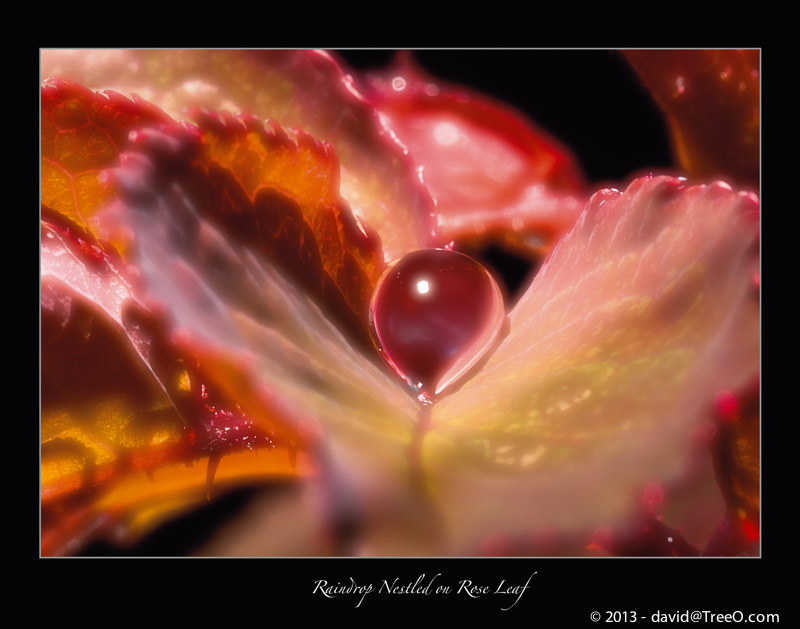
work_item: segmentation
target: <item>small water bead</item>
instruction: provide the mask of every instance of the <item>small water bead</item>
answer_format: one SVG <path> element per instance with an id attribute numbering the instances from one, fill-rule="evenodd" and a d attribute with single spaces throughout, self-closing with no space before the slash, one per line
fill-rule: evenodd
<path id="1" fill-rule="evenodd" d="M 491 348 L 501 329 L 505 314 L 502 294 L 496 282 L 482 265 L 466 255 L 445 249 L 429 249 L 411 253 L 392 263 L 378 282 L 370 307 L 370 319 L 374 340 L 382 356 L 393 369 L 413 390 L 421 402 L 429 403 L 448 386 L 460 378 Z"/>

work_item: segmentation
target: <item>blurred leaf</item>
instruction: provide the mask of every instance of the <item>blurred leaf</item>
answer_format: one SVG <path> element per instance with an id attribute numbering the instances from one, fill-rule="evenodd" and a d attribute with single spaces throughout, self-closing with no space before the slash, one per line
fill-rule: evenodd
<path id="1" fill-rule="evenodd" d="M 410 54 L 399 55 L 395 65 L 380 75 L 370 76 L 368 96 L 378 110 L 382 125 L 407 148 L 436 202 L 437 221 L 444 241 L 469 239 L 471 243 L 503 241 L 524 255 L 538 256 L 571 227 L 584 205 L 583 177 L 569 150 L 521 114 L 485 96 L 457 86 L 452 86 L 426 74 L 412 62 Z"/>
<path id="2" fill-rule="evenodd" d="M 718 422 L 718 429 L 714 440 L 713 459 L 718 482 L 728 508 L 728 518 L 727 527 L 722 527 L 721 533 L 715 541 L 720 544 L 719 553 L 724 554 L 736 554 L 749 551 L 760 539 L 760 382 L 756 378 L 734 392 L 726 390 L 718 396 L 716 407 Z"/>
<path id="3" fill-rule="evenodd" d="M 677 158 L 689 176 L 702 179 L 722 178 L 757 187 L 760 181 L 760 53 L 756 50 L 635 50 L 624 54 L 666 115 Z"/>
<path id="4" fill-rule="evenodd" d="M 138 152 L 103 160 L 103 164 L 122 163 L 113 190 L 125 197 L 115 203 L 120 214 L 132 218 L 147 197 L 170 216 L 157 226 L 146 216 L 124 263 L 112 248 L 48 206 L 43 206 L 42 263 L 44 326 L 53 333 L 44 348 L 43 437 L 43 500 L 47 502 L 47 529 L 43 534 L 45 552 L 63 552 L 102 517 L 123 525 L 124 539 L 131 539 L 178 509 L 186 508 L 204 497 L 205 471 L 170 472 L 169 479 L 151 483 L 146 477 L 173 464 L 226 455 L 219 477 L 241 483 L 253 478 L 297 475 L 294 456 L 265 463 L 237 455 L 249 437 L 289 451 L 316 441 L 320 433 L 313 422 L 321 413 L 285 406 L 288 388 L 303 396 L 301 407 L 323 403 L 327 413 L 334 398 L 359 406 L 359 412 L 341 411 L 345 427 L 361 414 L 374 430 L 376 418 L 398 412 L 384 407 L 392 395 L 379 396 L 381 410 L 373 415 L 365 402 L 382 390 L 370 381 L 342 377 L 349 371 L 339 362 L 387 379 L 346 342 L 299 289 L 279 276 L 284 273 L 299 279 L 331 315 L 366 343 L 366 310 L 373 283 L 383 264 L 377 237 L 368 229 L 358 225 L 337 192 L 338 164 L 330 150 L 303 133 L 292 141 L 277 125 L 272 133 L 251 118 L 224 118 L 198 111 L 200 129 L 160 125 L 161 132 L 144 128 L 129 137 Z M 259 349 L 270 348 L 266 360 L 274 372 L 268 386 L 251 382 L 252 375 L 231 352 L 238 344 L 231 339 L 216 347 L 212 339 L 233 330 L 231 320 Z M 208 312 L 206 280 L 233 304 L 218 313 L 226 320 L 223 324 Z M 169 255 L 193 238 L 189 264 L 173 263 L 154 269 L 153 257 Z M 61 95 L 92 97 L 73 84 L 53 80 Z M 183 184 L 202 214 L 192 215 L 173 184 Z M 111 213 L 93 227 L 99 232 L 120 234 Z M 213 323 L 213 334 L 192 338 L 199 317 Z M 247 434 L 231 440 L 214 421 Z M 322 388 L 324 401 L 313 401 L 308 383 Z M 328 361 L 330 383 L 319 369 L 320 355 Z M 148 281 L 152 272 L 167 282 L 154 289 Z M 149 249 L 148 229 L 154 229 L 158 244 Z M 277 273 L 260 254 L 276 260 L 282 270 Z M 404 442 L 402 421 L 390 427 Z M 70 370 L 71 361 L 82 358 L 83 370 Z M 157 301 L 158 288 L 166 287 L 165 304 Z M 339 335 L 339 347 L 331 353 L 332 336 Z M 370 390 L 353 397 L 352 386 Z M 169 165 L 167 146 L 176 150 Z M 411 407 L 411 400 L 394 408 Z M 126 433 L 146 435 L 137 440 Z M 119 99 L 128 108 L 135 103 Z"/>
<path id="5" fill-rule="evenodd" d="M 191 137 L 175 138 L 156 133 L 138 140 L 135 149 L 115 176 L 121 185 L 121 199 L 116 217 L 135 236 L 134 259 L 144 297 L 153 307 L 169 314 L 179 343 L 215 376 L 215 381 L 232 399 L 264 406 L 283 419 L 308 442 L 326 504 L 335 512 L 347 509 L 348 496 L 357 496 L 357 509 L 410 493 L 408 452 L 413 440 L 416 402 L 389 374 L 362 353 L 332 322 L 315 303 L 306 287 L 291 280 L 300 269 L 289 269 L 264 246 L 270 231 L 262 232 L 259 238 L 242 237 L 248 230 L 209 209 L 208 199 L 219 198 L 205 186 L 209 180 L 197 164 L 202 163 L 205 146 L 198 157 L 183 162 Z M 273 193 L 273 211 L 279 211 L 288 198 Z M 246 196 L 235 206 L 244 207 Z"/>
<path id="6" fill-rule="evenodd" d="M 118 165 L 119 154 L 128 141 L 128 135 L 131 130 L 144 126 L 153 127 L 174 123 L 168 116 L 149 103 L 135 97 L 131 100 L 113 92 L 95 93 L 74 82 L 54 79 L 44 82 L 41 91 L 41 188 L 42 202 L 88 230 L 94 225 L 93 216 L 112 196 L 102 175 L 102 170 Z"/>
<path id="7" fill-rule="evenodd" d="M 254 118 L 196 112 L 202 147 L 192 164 L 196 169 L 177 163 L 164 167 L 179 169 L 189 196 L 196 203 L 199 214 L 224 227 L 227 235 L 264 253 L 285 271 L 299 281 L 317 301 L 368 348 L 369 344 L 367 312 L 373 287 L 384 267 L 379 237 L 370 227 L 360 224 L 338 192 L 339 168 L 332 148 L 300 132 L 294 142 L 276 123 L 270 132 Z M 190 142 L 188 135 L 181 141 Z M 177 160 L 186 158 L 178 153 Z"/>
<path id="8" fill-rule="evenodd" d="M 679 180 L 666 178 L 637 179 L 624 194 L 611 190 L 596 193 L 572 231 L 563 239 L 510 316 L 510 334 L 477 375 L 433 409 L 432 428 L 424 444 L 423 459 L 450 535 L 457 548 L 478 544 L 489 532 L 524 533 L 548 526 L 565 534 L 617 526 L 640 510 L 643 489 L 654 482 L 691 491 L 697 486 L 708 488 L 692 499 L 672 525 L 695 529 L 697 514 L 712 530 L 693 531 L 706 542 L 723 511 L 708 458 L 708 439 L 703 437 L 715 391 L 740 385 L 758 365 L 758 306 L 752 295 L 752 272 L 757 266 L 756 249 L 757 201 L 753 195 L 732 193 L 725 185 L 685 188 Z M 687 473 L 693 482 L 680 485 Z"/>

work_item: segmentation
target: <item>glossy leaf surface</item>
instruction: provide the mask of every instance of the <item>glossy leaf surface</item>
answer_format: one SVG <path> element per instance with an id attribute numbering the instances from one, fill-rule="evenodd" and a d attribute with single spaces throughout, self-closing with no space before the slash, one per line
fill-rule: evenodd
<path id="1" fill-rule="evenodd" d="M 379 76 L 371 76 L 369 96 L 379 111 L 381 122 L 407 148 L 436 202 L 437 220 L 445 242 L 462 239 L 505 240 L 523 253 L 529 250 L 541 253 L 543 244 L 550 245 L 573 224 L 583 206 L 583 176 L 568 150 L 536 125 L 508 107 L 464 88 L 449 85 L 424 73 L 411 62 L 409 55 L 401 55 L 392 69 Z"/>
<path id="2" fill-rule="evenodd" d="M 598 529 L 612 528 L 617 540 L 627 540 L 641 510 L 662 520 L 659 531 L 682 529 L 683 550 L 709 548 L 709 526 L 734 505 L 753 498 L 712 471 L 707 427 L 716 394 L 746 382 L 758 365 L 758 307 L 751 288 L 757 249 L 752 222 L 741 216 L 757 206 L 753 196 L 734 193 L 723 186 L 683 188 L 679 182 L 661 178 L 637 180 L 625 194 L 606 192 L 596 195 L 574 229 L 560 243 L 536 281 L 511 313 L 509 337 L 469 380 L 440 400 L 427 419 L 409 394 L 341 331 L 352 333 L 315 277 L 332 277 L 345 314 L 364 292 L 342 278 L 343 258 L 309 255 L 308 242 L 336 242 L 318 235 L 334 233 L 367 277 L 381 265 L 357 246 L 349 249 L 347 217 L 331 231 L 314 223 L 315 210 L 339 220 L 347 209 L 337 195 L 335 159 L 327 148 L 303 135 L 266 128 L 249 118 L 199 112 L 199 131 L 142 130 L 115 177 L 120 184 L 115 223 L 132 235 L 127 252 L 140 322 L 159 321 L 165 346 L 201 367 L 215 392 L 243 408 L 258 426 L 295 440 L 308 457 L 299 469 L 320 492 L 311 510 L 287 511 L 285 531 L 328 520 L 336 513 L 357 514 L 361 535 L 349 552 L 368 554 L 478 554 L 486 550 L 486 541 L 509 535 L 523 541 L 515 552 L 637 553 L 635 543 L 592 544 Z M 94 512 L 115 521 L 123 511 L 142 523 L 154 511 L 168 512 L 169 500 L 144 501 L 146 481 L 154 494 L 172 485 L 177 502 L 202 499 L 205 466 L 156 468 L 154 485 L 140 472 L 119 474 L 124 480 Z M 127 338 L 142 362 L 143 346 L 115 314 L 129 289 L 93 291 L 92 273 L 58 275 L 67 292 L 42 293 L 52 329 L 62 326 L 64 295 L 85 295 L 79 321 L 105 309 L 113 321 L 96 336 Z M 740 486 L 752 487 L 753 423 L 737 438 L 747 444 L 733 469 Z M 259 213 L 246 211 L 265 193 L 281 220 L 272 230 L 259 230 Z M 174 409 L 175 385 L 152 389 L 144 410 Z M 66 526 L 89 536 L 96 530 L 84 507 L 67 509 Z M 52 258 L 103 261 L 104 245 L 85 238 L 72 255 Z M 58 444 L 55 452 L 79 478 L 88 453 Z M 108 414 L 113 425 L 135 428 L 128 419 L 142 409 L 124 407 Z M 262 478 L 279 476 L 292 465 L 288 456 L 274 470 L 258 468 Z M 284 75 L 286 92 L 296 95 L 301 75 Z M 104 420 L 91 412 L 71 420 L 91 427 Z M 231 474 L 238 479 L 257 469 L 248 463 Z M 182 74 L 176 93 L 188 93 L 189 74 Z M 222 66 L 238 67 L 236 58 Z"/>
<path id="3" fill-rule="evenodd" d="M 380 233 L 388 260 L 411 250 L 444 244 L 436 237 L 430 195 L 420 183 L 408 159 L 390 135 L 381 131 L 376 114 L 357 91 L 352 81 L 326 53 L 320 51 L 132 50 L 42 50 L 42 77 L 56 75 L 76 80 L 92 89 L 112 88 L 127 94 L 137 94 L 160 107 L 176 120 L 185 119 L 184 107 L 194 107 L 238 113 L 242 111 L 255 116 L 279 121 L 286 128 L 297 128 L 334 145 L 342 165 L 341 192 L 355 212 Z"/>

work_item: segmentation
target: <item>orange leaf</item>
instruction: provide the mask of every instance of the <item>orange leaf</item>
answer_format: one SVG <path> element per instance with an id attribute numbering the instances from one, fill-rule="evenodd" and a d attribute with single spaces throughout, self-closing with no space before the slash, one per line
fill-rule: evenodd
<path id="1" fill-rule="evenodd" d="M 127 539 L 135 538 L 181 508 L 185 509 L 204 499 L 210 486 L 205 464 L 187 472 L 174 472 L 199 460 L 214 467 L 223 455 L 235 455 L 235 463 L 225 462 L 217 478 L 241 483 L 253 478 L 294 476 L 302 472 L 295 464 L 293 451 L 302 441 L 286 431 L 263 406 L 248 399 L 239 404 L 230 398 L 203 366 L 171 342 L 157 316 L 147 310 L 135 298 L 121 260 L 107 246 L 104 250 L 91 235 L 45 206 L 42 225 L 42 390 L 41 449 L 42 552 L 49 555 L 69 552 L 85 532 L 120 523 Z M 284 454 L 255 458 L 251 453 L 277 449 Z"/>
<path id="2" fill-rule="evenodd" d="M 695 177 L 735 179 L 742 184 L 758 185 L 760 174 L 760 84 L 759 69 L 760 55 L 758 50 L 628 50 L 625 55 L 666 115 L 672 135 L 674 149 L 681 164 L 688 174 Z"/>
<path id="3" fill-rule="evenodd" d="M 134 146 L 151 165 L 141 169 L 141 162 L 133 159 L 120 170 L 118 176 L 127 188 L 127 196 L 135 196 L 145 190 L 167 198 L 174 194 L 170 187 L 177 184 L 197 214 L 224 228 L 227 237 L 262 252 L 298 282 L 343 328 L 367 347 L 369 343 L 367 314 L 370 296 L 384 265 L 379 236 L 354 216 L 338 192 L 338 163 L 331 147 L 299 131 L 292 140 L 276 123 L 270 131 L 252 117 L 195 111 L 199 126 L 195 134 L 177 130 L 167 135 L 142 133 L 136 136 Z M 174 173 L 174 179 L 161 173 Z M 186 164 L 187 151 L 191 156 Z"/>
<path id="4" fill-rule="evenodd" d="M 87 229 L 93 226 L 92 218 L 109 200 L 111 193 L 102 174 L 102 170 L 118 165 L 120 152 L 127 143 L 130 130 L 145 126 L 175 124 L 167 115 L 154 106 L 136 97 L 130 100 L 114 92 L 95 93 L 71 81 L 51 79 L 43 84 L 41 94 L 41 195 L 43 203 Z"/>

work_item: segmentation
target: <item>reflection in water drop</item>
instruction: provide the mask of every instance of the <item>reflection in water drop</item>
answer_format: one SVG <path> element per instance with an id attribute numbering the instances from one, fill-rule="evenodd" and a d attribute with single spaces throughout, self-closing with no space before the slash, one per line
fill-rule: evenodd
<path id="1" fill-rule="evenodd" d="M 379 281 L 370 306 L 370 321 L 375 342 L 380 354 L 389 365 L 411 388 L 421 402 L 428 404 L 449 385 L 465 374 L 492 346 L 499 333 L 505 314 L 502 295 L 498 286 L 486 269 L 472 258 L 443 248 L 413 252 L 393 263 Z"/>
<path id="2" fill-rule="evenodd" d="M 460 133 L 457 127 L 453 124 L 449 122 L 443 122 L 435 125 L 433 132 L 434 138 L 437 143 L 442 146 L 450 146 L 456 143 L 460 137 Z"/>

